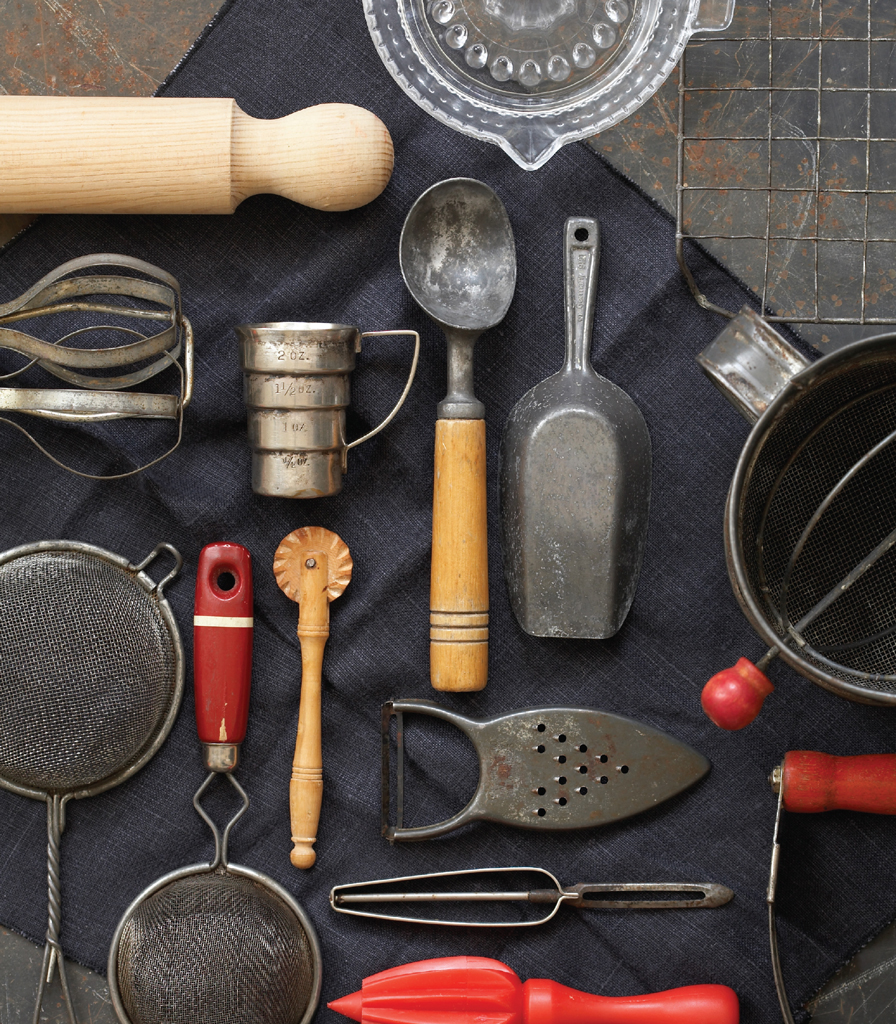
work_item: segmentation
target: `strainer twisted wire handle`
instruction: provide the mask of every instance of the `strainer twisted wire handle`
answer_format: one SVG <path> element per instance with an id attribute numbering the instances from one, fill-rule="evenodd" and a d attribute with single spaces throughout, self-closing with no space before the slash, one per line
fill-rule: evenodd
<path id="1" fill-rule="evenodd" d="M 47 859 L 48 894 L 48 925 L 40 978 L 32 1024 L 39 1024 L 43 995 L 46 988 L 52 980 L 54 970 L 58 964 L 59 977 L 66 1011 L 70 1024 L 77 1024 L 67 978 L 64 959 L 59 939 L 61 918 L 60 844 L 65 822 L 65 804 L 69 797 L 55 794 L 47 798 L 47 820 L 48 836 Z"/>

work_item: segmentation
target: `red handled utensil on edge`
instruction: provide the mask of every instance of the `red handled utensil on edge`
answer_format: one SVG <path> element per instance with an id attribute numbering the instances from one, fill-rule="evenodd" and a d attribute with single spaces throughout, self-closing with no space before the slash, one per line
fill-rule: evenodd
<path id="1" fill-rule="evenodd" d="M 740 1003 L 732 988 L 716 984 L 688 986 L 657 993 L 625 997 L 610 997 L 588 994 L 542 978 L 523 981 L 503 962 L 481 957 L 460 956 L 421 961 L 387 970 L 364 979 L 362 990 L 328 1003 L 329 1008 L 363 1024 L 470 1024 L 484 1020 L 506 1024 L 738 1024 Z"/>
<path id="2" fill-rule="evenodd" d="M 767 899 L 771 958 L 776 990 L 785 1024 L 794 1024 L 783 979 L 778 947 L 775 913 L 775 897 L 780 856 L 780 828 L 783 810 L 799 813 L 815 813 L 833 810 L 845 810 L 881 814 L 896 815 L 896 754 L 884 754 L 849 756 L 834 756 L 812 751 L 791 751 L 786 753 L 782 764 L 774 769 L 769 780 L 778 797 Z"/>

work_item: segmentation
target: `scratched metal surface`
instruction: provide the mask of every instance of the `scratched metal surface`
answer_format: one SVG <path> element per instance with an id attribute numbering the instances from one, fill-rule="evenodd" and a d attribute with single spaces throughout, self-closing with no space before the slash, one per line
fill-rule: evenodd
<path id="1" fill-rule="evenodd" d="M 896 81 L 896 13 L 890 0 L 792 0 L 788 3 L 738 0 L 734 24 L 723 33 L 693 40 L 686 52 L 681 228 L 685 237 L 698 239 L 760 295 L 774 314 L 799 319 L 879 321 L 862 327 L 804 324 L 797 329 L 811 343 L 827 351 L 857 338 L 886 332 L 896 316 L 896 275 L 892 269 L 896 228 L 896 209 L 890 170 L 896 130 L 896 107 L 892 102 Z M 596 148 L 671 213 L 675 212 L 679 77 L 677 72 L 652 101 L 628 121 L 593 141 Z"/>
<path id="2" fill-rule="evenodd" d="M 881 1024 L 894 1018 L 894 987 L 893 978 L 896 971 L 896 924 L 890 926 L 871 943 L 858 953 L 852 962 L 840 971 L 808 1005 L 814 1024 Z"/>
<path id="3" fill-rule="evenodd" d="M 137 0 L 133 3 L 116 0 L 0 0 L 0 94 L 145 96 L 153 93 L 220 7 L 223 0 Z M 0 215 L 0 246 L 24 228 L 33 218 L 26 215 Z"/>

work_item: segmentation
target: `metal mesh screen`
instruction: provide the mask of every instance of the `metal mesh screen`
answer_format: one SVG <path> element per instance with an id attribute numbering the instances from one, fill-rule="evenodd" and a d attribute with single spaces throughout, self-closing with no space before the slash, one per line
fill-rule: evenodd
<path id="1" fill-rule="evenodd" d="M 58 550 L 23 555 L 0 566 L 0 776 L 10 782 L 46 791 L 65 792 L 83 788 L 109 777 L 131 762 L 152 739 L 173 700 L 176 682 L 176 654 L 172 637 L 154 599 L 125 570 L 87 553 Z"/>
<path id="2" fill-rule="evenodd" d="M 780 636 L 784 633 L 783 615 L 794 626 L 896 527 L 896 508 L 892 500 L 892 482 L 896 477 L 896 443 L 884 448 L 839 494 L 819 520 L 794 566 L 785 599 L 783 581 L 789 561 L 802 532 L 823 500 L 850 468 L 896 428 L 896 358 L 883 356 L 855 364 L 819 380 L 792 402 L 772 426 L 757 451 L 747 479 L 742 502 L 742 551 L 753 594 L 764 608 L 766 619 Z M 880 674 L 896 675 L 896 551 L 894 547 L 801 633 L 810 646 L 842 668 L 833 668 L 803 649 L 801 656 L 825 672 L 876 692 L 896 692 L 896 681 L 876 678 Z"/>
<path id="3" fill-rule="evenodd" d="M 768 319 L 820 324 L 888 324 L 896 321 L 896 301 L 892 273 L 896 244 L 892 213 L 895 193 L 894 154 L 896 150 L 896 63 L 891 59 L 896 27 L 892 0 L 766 0 L 738 4 L 730 29 L 692 40 L 680 62 L 678 143 L 677 232 L 679 262 L 687 267 L 686 239 L 700 240 L 731 262 L 760 295 L 763 307 L 776 313 Z M 692 280 L 692 292 L 701 296 L 699 283 Z"/>
<path id="4" fill-rule="evenodd" d="M 180 877 L 139 904 L 122 931 L 117 954 L 117 980 L 120 994 L 132 1024 L 299 1024 L 315 992 L 314 952 L 302 924 L 288 905 L 268 887 L 256 881 L 224 871 L 208 872 Z"/>

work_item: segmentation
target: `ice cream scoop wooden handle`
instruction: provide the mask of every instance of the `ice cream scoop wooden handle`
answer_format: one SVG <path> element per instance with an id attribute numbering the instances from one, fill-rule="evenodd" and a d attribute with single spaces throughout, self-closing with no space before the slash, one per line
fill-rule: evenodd
<path id="1" fill-rule="evenodd" d="M 368 110 L 348 104 L 322 104 L 276 119 L 255 119 L 242 112 L 233 99 L 21 96 L 0 95 L 0 213 L 125 213 L 230 214 L 245 197 L 268 191 L 320 210 L 348 210 L 364 205 L 380 194 L 390 179 L 393 160 L 392 142 L 384 124 Z"/>
<path id="2" fill-rule="evenodd" d="M 486 686 L 488 669 L 488 625 L 489 615 L 486 498 L 485 421 L 480 419 L 438 419 L 436 425 L 430 607 L 430 674 L 433 688 L 443 691 L 478 691 Z"/>
<path id="3" fill-rule="evenodd" d="M 788 812 L 811 813 L 833 810 L 848 810 L 871 813 L 896 815 L 896 754 L 884 754 L 849 756 L 834 756 L 812 751 L 790 751 L 785 756 L 779 784 L 783 789 L 783 806 Z"/>
<path id="4" fill-rule="evenodd" d="M 329 634 L 329 603 L 341 594 L 351 577 L 352 561 L 348 548 L 336 534 L 319 527 L 304 527 L 288 535 L 280 545 L 275 556 L 274 569 L 278 584 L 287 596 L 299 603 L 298 635 L 301 647 L 302 679 L 298 725 L 290 785 L 290 813 L 293 848 L 290 857 L 292 865 L 302 869 L 311 868 L 317 859 L 313 846 L 316 841 L 323 793 L 321 735 L 321 685 L 323 654 Z"/>

